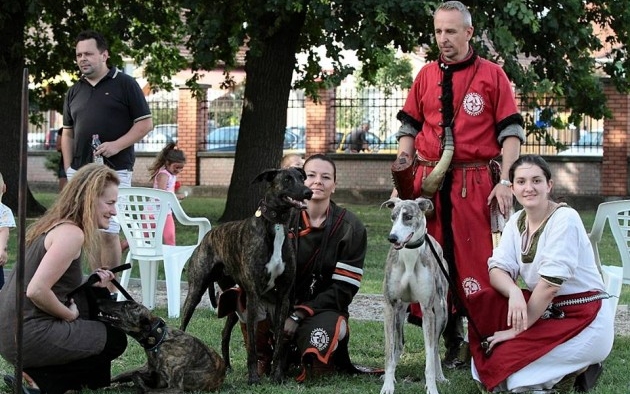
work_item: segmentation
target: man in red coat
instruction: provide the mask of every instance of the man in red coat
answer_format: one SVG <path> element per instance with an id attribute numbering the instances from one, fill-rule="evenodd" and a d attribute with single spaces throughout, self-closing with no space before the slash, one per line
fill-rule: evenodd
<path id="1" fill-rule="evenodd" d="M 501 67 L 477 55 L 469 44 L 474 30 L 468 8 L 458 1 L 448 1 L 440 5 L 434 14 L 434 35 L 441 54 L 439 59 L 426 65 L 417 75 L 403 108 L 397 117 L 402 123 L 397 135 L 399 143 L 398 155 L 418 156 L 419 164 L 413 186 L 414 198 L 422 196 L 423 182 L 433 170 L 443 154 L 445 130 L 449 127 L 453 137 L 454 150 L 450 165 L 436 192 L 432 197 L 436 212 L 428 221 L 428 230 L 442 245 L 450 270 L 457 294 L 451 297 L 457 309 L 450 317 L 444 335 L 447 348 L 445 366 L 452 368 L 464 364 L 458 357 L 464 339 L 461 315 L 468 295 L 489 286 L 487 262 L 493 249 L 490 220 L 490 203 L 496 199 L 501 212 L 506 216 L 512 207 L 513 200 L 508 174 L 509 167 L 518 158 L 521 144 L 524 140 L 523 119 L 518 111 L 511 84 Z M 420 311 L 418 305 L 412 305 L 410 321 L 414 322 Z M 493 176 L 491 161 L 502 154 L 502 159 Z M 458 300 L 464 304 L 457 308 Z"/>

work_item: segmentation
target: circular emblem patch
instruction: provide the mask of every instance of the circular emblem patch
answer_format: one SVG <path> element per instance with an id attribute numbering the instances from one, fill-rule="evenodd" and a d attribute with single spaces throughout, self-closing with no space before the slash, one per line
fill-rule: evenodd
<path id="1" fill-rule="evenodd" d="M 472 116 L 478 116 L 483 112 L 484 108 L 484 102 L 482 96 L 477 93 L 468 93 L 464 98 L 462 106 L 463 106 L 464 111 L 468 114 Z"/>
<path id="2" fill-rule="evenodd" d="M 329 345 L 330 341 L 328 334 L 324 329 L 320 328 L 316 328 L 311 332 L 311 336 L 310 341 L 311 345 L 318 349 L 319 351 L 323 351 Z"/>
<path id="3" fill-rule="evenodd" d="M 479 282 L 474 278 L 470 277 L 466 277 L 462 282 L 462 286 L 467 297 L 468 296 L 478 291 L 481 290 L 481 286 Z"/>

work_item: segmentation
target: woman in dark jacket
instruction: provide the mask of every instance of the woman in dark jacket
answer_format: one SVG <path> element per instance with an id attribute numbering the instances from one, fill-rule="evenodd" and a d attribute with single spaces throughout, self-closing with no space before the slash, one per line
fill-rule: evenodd
<path id="1" fill-rule="evenodd" d="M 333 161 L 326 156 L 317 154 L 309 157 L 305 162 L 303 167 L 306 174 L 305 184 L 314 192 L 306 210 L 298 213 L 299 218 L 291 222 L 298 225 L 290 229 L 290 236 L 295 244 L 297 252 L 296 294 L 294 310 L 285 322 L 284 335 L 294 340 L 301 358 L 302 372 L 297 381 L 303 381 L 310 370 L 314 373 L 337 369 L 354 370 L 348 355 L 348 307 L 359 289 L 363 273 L 363 267 L 367 244 L 367 235 L 365 227 L 353 213 L 336 205 L 331 199 L 336 187 L 336 167 Z"/>

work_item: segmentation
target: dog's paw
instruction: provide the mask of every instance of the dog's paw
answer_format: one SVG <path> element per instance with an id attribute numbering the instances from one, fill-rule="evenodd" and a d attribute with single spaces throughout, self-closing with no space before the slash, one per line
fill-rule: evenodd
<path id="1" fill-rule="evenodd" d="M 393 394 L 394 392 L 394 388 L 395 380 L 393 381 L 386 381 L 383 385 L 381 389 L 380 394 Z"/>

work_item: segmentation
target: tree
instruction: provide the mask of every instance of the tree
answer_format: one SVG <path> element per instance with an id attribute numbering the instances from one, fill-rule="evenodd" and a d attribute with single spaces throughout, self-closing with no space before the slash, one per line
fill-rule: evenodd
<path id="1" fill-rule="evenodd" d="M 372 81 L 385 63 L 391 47 L 410 53 L 419 45 L 427 46 L 428 59 L 435 59 L 438 51 L 432 44 L 432 12 L 441 1 L 395 0 L 214 0 L 169 0 L 137 2 L 118 0 L 67 0 L 64 4 L 39 0 L 5 0 L 0 11 L 0 32 L 4 33 L 0 47 L 0 88 L 8 111 L 0 112 L 0 119 L 10 133 L 4 149 L 16 152 L 18 116 L 15 106 L 18 79 L 13 74 L 22 68 L 24 57 L 39 87 L 34 92 L 43 107 L 58 105 L 67 85 L 52 83 L 48 79 L 64 70 L 74 73 L 72 39 L 84 26 L 100 30 L 113 40 L 111 53 L 130 56 L 145 66 L 148 79 L 154 87 L 164 86 L 166 76 L 187 65 L 176 46 L 184 42 L 190 52 L 189 67 L 201 73 L 220 64 L 228 71 L 236 66 L 238 51 L 246 45 L 246 87 L 234 168 L 222 221 L 243 218 L 254 211 L 262 194 L 259 186 L 249 184 L 261 169 L 278 166 L 281 155 L 288 99 L 294 70 L 298 77 L 293 86 L 316 98 L 317 88 L 334 86 L 354 70 L 343 61 L 342 49 L 355 50 L 362 65 L 360 72 L 363 80 Z M 498 0 L 493 2 L 465 1 L 472 11 L 475 28 L 474 47 L 484 56 L 503 64 L 506 72 L 523 94 L 532 94 L 534 101 L 548 94 L 564 96 L 567 108 L 574 109 L 569 121 L 578 124 L 582 113 L 599 118 L 608 115 L 600 75 L 607 75 L 621 92 L 630 88 L 627 77 L 630 66 L 627 50 L 630 37 L 630 8 L 623 2 L 608 0 L 549 2 L 545 0 Z M 0 156 L 0 171 L 16 173 L 17 164 L 9 154 Z M 322 71 L 316 49 L 323 46 L 335 69 Z M 295 54 L 308 52 L 307 64 L 297 64 Z M 602 59 L 593 59 L 593 53 L 603 51 Z M 594 27 L 601 28 L 604 34 L 596 37 Z"/>
<path id="2" fill-rule="evenodd" d="M 110 40 L 111 65 L 123 66 L 122 58 L 126 55 L 147 66 L 149 82 L 156 87 L 169 87 L 171 79 L 162 77 L 185 67 L 187 63 L 174 43 L 182 42 L 184 32 L 180 17 L 179 7 L 168 1 L 148 1 L 140 4 L 116 0 L 70 0 L 63 2 L 39 0 L 4 0 L 0 9 L 0 93 L 0 123 L 3 127 L 3 152 L 0 156 L 0 169 L 9 188 L 2 201 L 15 211 L 18 207 L 18 181 L 21 114 L 20 101 L 23 68 L 27 67 L 31 78 L 30 103 L 41 110 L 54 109 L 61 112 L 64 95 L 68 88 L 68 81 L 77 79 L 77 68 L 74 62 L 74 39 L 80 31 L 89 28 L 100 31 Z M 34 215 L 42 213 L 44 209 L 33 197 L 31 192 L 27 189 L 27 214 Z"/>
<path id="3" fill-rule="evenodd" d="M 183 0 L 190 34 L 187 46 L 191 52 L 193 69 L 212 69 L 220 60 L 229 68 L 235 66 L 235 55 L 242 46 L 247 45 L 245 95 L 234 169 L 222 220 L 234 220 L 250 215 L 255 209 L 261 194 L 259 189 L 252 193 L 249 182 L 261 168 L 275 167 L 280 159 L 288 96 L 293 70 L 299 75 L 294 87 L 302 88 L 313 98 L 320 86 L 333 86 L 354 70 L 343 62 L 342 49 L 355 50 L 362 65 L 360 71 L 363 81 L 374 81 L 378 71 L 386 63 L 391 46 L 408 53 L 419 45 L 427 46 L 429 59 L 436 59 L 438 52 L 432 41 L 432 12 L 441 1 L 393 0 L 330 1 L 326 0 L 219 0 L 212 2 L 200 0 Z M 507 73 L 523 94 L 533 96 L 532 105 L 540 105 L 535 98 L 560 95 L 565 98 L 567 107 L 574 110 L 569 121 L 578 123 L 583 113 L 598 118 L 608 115 L 599 74 L 607 73 L 620 91 L 627 91 L 630 62 L 626 52 L 629 38 L 630 10 L 622 2 L 597 0 L 586 3 L 581 0 L 569 0 L 555 3 L 542 0 L 499 0 L 492 2 L 469 2 L 475 28 L 474 46 L 483 56 L 503 64 Z M 335 70 L 322 70 L 316 48 L 324 46 Z M 308 52 L 308 64 L 296 65 L 295 53 Z M 605 46 L 607 62 L 599 63 L 592 56 Z M 594 36 L 594 26 L 610 29 L 604 39 Z"/>

